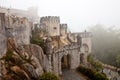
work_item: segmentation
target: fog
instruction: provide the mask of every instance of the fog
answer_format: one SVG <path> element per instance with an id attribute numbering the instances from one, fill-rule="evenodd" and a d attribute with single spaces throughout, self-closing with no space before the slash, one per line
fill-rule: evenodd
<path id="1" fill-rule="evenodd" d="M 88 28 L 88 26 L 92 26 L 96 24 L 101 24 L 105 26 L 105 27 L 116 26 L 118 28 L 120 25 L 120 4 L 120 0 L 0 0 L 0 5 L 2 6 L 21 9 L 26 9 L 31 6 L 34 6 L 38 7 L 39 12 L 39 16 L 60 16 L 62 24 L 63 23 L 67 23 L 69 25 L 69 29 L 73 32 L 77 32 L 82 31 Z"/>
<path id="2" fill-rule="evenodd" d="M 103 62 L 107 64 L 113 65 L 119 67 L 120 67 L 120 29 L 116 29 L 112 27 L 113 28 L 106 29 L 105 26 L 101 25 L 96 25 L 90 28 L 89 29 L 91 33 L 92 31 L 92 37 L 93 35 L 92 40 L 92 44 L 93 42 L 92 48 L 92 52 L 97 58 L 98 59 Z"/>

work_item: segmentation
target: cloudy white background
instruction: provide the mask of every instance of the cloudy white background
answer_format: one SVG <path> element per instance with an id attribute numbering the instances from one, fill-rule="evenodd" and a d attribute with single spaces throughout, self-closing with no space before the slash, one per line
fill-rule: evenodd
<path id="1" fill-rule="evenodd" d="M 22 9 L 26 9 L 31 6 L 35 6 L 38 7 L 39 12 L 39 16 L 60 16 L 62 24 L 63 23 L 68 23 L 69 27 L 70 30 L 74 32 L 82 31 L 86 29 L 89 25 L 90 26 L 97 24 L 103 24 L 103 25 L 108 27 L 109 26 L 113 26 L 120 27 L 120 0 L 0 0 L 0 5 L 2 6 L 15 8 Z"/>

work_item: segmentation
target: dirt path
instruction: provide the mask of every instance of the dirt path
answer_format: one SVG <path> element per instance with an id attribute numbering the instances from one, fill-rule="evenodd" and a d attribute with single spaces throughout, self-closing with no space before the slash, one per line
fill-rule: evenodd
<path id="1" fill-rule="evenodd" d="M 88 80 L 83 76 L 79 74 L 79 73 L 74 70 L 72 70 L 64 69 L 63 72 L 63 80 Z"/>

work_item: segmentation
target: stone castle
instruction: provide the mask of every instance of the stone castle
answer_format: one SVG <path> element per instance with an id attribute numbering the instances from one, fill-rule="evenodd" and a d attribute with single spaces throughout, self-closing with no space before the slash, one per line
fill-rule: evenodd
<path id="1" fill-rule="evenodd" d="M 48 72 L 52 72 L 58 75 L 62 75 L 62 69 L 67 68 L 72 69 L 76 69 L 80 64 L 84 64 L 84 66 L 87 62 L 86 59 L 87 55 L 91 53 L 92 42 L 91 39 L 92 36 L 90 32 L 89 32 L 73 33 L 68 32 L 68 28 L 67 24 L 61 24 L 60 21 L 60 17 L 56 16 L 49 16 L 45 17 L 41 17 L 40 19 L 40 22 L 37 24 L 41 24 L 38 27 L 45 29 L 47 32 L 47 36 L 45 36 L 46 44 L 47 45 L 46 50 L 46 54 L 42 54 L 45 56 L 43 60 L 44 60 L 41 66 L 43 70 L 47 71 Z M 8 14 L 8 12 L 4 12 L 4 9 L 3 12 L 0 12 L 0 53 L 1 55 L 6 53 L 7 49 L 7 39 L 13 37 L 16 41 L 16 43 L 20 46 L 25 45 L 29 45 L 30 43 L 31 32 L 36 26 L 33 24 L 37 21 L 32 20 L 28 20 L 31 18 L 30 17 L 25 15 L 24 16 L 20 16 L 16 14 Z M 36 15 L 35 17 L 31 17 L 34 19 L 36 19 Z M 37 54 L 39 53 L 35 53 L 33 54 Z M 18 9 L 17 12 L 19 12 Z M 40 62 L 42 62 L 41 60 Z"/>
<path id="2" fill-rule="evenodd" d="M 41 17 L 40 20 L 40 27 L 44 28 L 48 32 L 47 39 L 47 43 L 46 41 L 47 47 L 47 54 L 49 62 L 49 66 L 48 71 L 53 72 L 56 74 L 62 75 L 62 68 L 66 67 L 70 69 L 75 69 L 81 64 L 79 63 L 83 64 L 86 64 L 87 61 L 86 60 L 87 55 L 91 53 L 92 42 L 91 39 L 92 36 L 90 32 L 86 32 L 85 30 L 85 32 L 77 33 L 72 33 L 68 32 L 68 28 L 67 24 L 61 24 L 60 22 L 60 18 L 56 16 L 48 16 L 46 17 Z"/>

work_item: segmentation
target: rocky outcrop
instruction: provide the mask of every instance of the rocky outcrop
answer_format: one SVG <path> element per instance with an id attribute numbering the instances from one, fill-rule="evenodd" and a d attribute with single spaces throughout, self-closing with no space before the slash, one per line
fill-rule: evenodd
<path id="1" fill-rule="evenodd" d="M 11 33 L 14 38 L 15 38 L 17 43 L 20 45 L 26 44 L 30 44 L 30 37 L 31 33 L 30 35 L 31 28 L 29 23 L 30 23 L 28 19 L 24 17 L 20 18 L 22 17 L 19 17 L 11 15 L 12 16 L 6 16 L 6 24 L 9 26 L 5 28 L 10 29 L 8 28 L 12 29 L 10 33 Z M 8 21 L 8 25 L 7 23 Z M 9 34 L 8 32 L 7 34 Z"/>
<path id="2" fill-rule="evenodd" d="M 26 45 L 24 46 L 25 52 L 26 52 L 30 55 L 31 55 L 37 58 L 40 65 L 44 68 L 45 68 L 45 63 L 46 57 L 43 52 L 42 48 L 40 46 L 33 44 L 29 44 L 31 45 Z"/>
<path id="3" fill-rule="evenodd" d="M 6 80 L 8 77 L 11 80 L 16 80 L 20 78 L 20 80 L 22 79 L 23 80 L 33 80 L 33 78 L 36 79 L 40 78 L 38 77 L 40 76 L 44 73 L 45 67 L 45 62 L 46 58 L 43 52 L 41 47 L 38 46 L 33 44 L 22 46 L 18 46 L 16 43 L 14 38 L 9 38 L 8 41 L 8 49 L 6 55 L 3 56 L 2 61 L 1 61 L 3 66 L 2 67 L 2 76 L 3 78 L 1 79 Z"/>
<path id="4" fill-rule="evenodd" d="M 36 78 L 39 79 L 37 78 L 45 72 L 43 71 L 47 71 L 47 67 L 46 66 L 48 61 L 46 56 L 45 56 L 41 47 L 34 44 L 30 44 L 30 33 L 31 29 L 28 18 L 23 17 L 18 17 L 13 15 L 9 16 L 10 15 L 5 15 L 4 13 L 0 13 L 0 60 L 0 78 L 2 74 L 2 80 L 32 80 Z"/>

